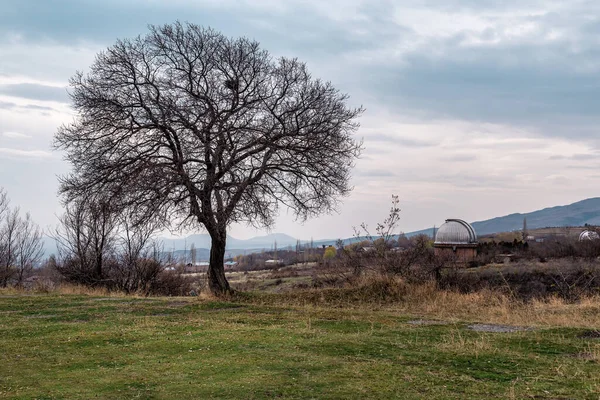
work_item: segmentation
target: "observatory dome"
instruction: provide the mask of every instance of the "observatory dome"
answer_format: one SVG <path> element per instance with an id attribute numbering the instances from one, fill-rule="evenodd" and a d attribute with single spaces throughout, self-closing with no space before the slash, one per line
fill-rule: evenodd
<path id="1" fill-rule="evenodd" d="M 435 236 L 435 245 L 477 245 L 477 236 L 475 231 L 469 223 L 459 219 L 447 219 L 444 224 L 441 225 Z"/>
<path id="2" fill-rule="evenodd" d="M 586 230 L 582 232 L 581 233 L 579 237 L 579 241 L 596 240 L 600 239 L 600 235 L 597 232 L 593 231 Z"/>

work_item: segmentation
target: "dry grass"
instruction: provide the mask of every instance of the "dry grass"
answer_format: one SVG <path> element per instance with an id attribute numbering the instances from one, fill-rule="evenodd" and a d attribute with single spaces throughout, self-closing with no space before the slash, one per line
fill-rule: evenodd
<path id="1" fill-rule="evenodd" d="M 475 337 L 466 336 L 464 331 L 457 327 L 454 327 L 448 334 L 444 335 L 440 341 L 435 346 L 436 349 L 442 351 L 450 351 L 456 354 L 467 354 L 474 355 L 477 359 L 480 353 L 493 354 L 499 351 L 497 345 L 492 337 L 488 335 L 480 334 Z"/>
<path id="2" fill-rule="evenodd" d="M 117 297 L 125 296 L 124 293 L 112 291 L 102 287 L 91 287 L 77 284 L 67 283 L 56 283 L 49 281 L 39 281 L 29 288 L 15 287 L 0 288 L 0 294 L 5 296 L 12 295 L 41 294 L 72 295 L 104 296 Z"/>
<path id="3" fill-rule="evenodd" d="M 568 303 L 561 299 L 556 297 L 543 300 L 535 300 L 526 303 L 501 293 L 487 290 L 466 294 L 443 290 L 437 290 L 434 285 L 410 286 L 402 302 L 390 307 L 409 313 L 419 313 L 441 319 L 451 320 L 458 319 L 472 321 L 483 321 L 502 324 L 530 326 L 556 326 L 565 327 L 588 326 L 600 326 L 600 296 L 585 297 L 577 303 Z"/>
<path id="4" fill-rule="evenodd" d="M 575 303 L 569 303 L 557 297 L 525 302 L 505 294 L 487 289 L 472 293 L 461 293 L 454 291 L 438 289 L 434 283 L 415 285 L 409 285 L 398 279 L 383 277 L 368 277 L 343 288 L 310 289 L 278 294 L 255 293 L 239 295 L 238 300 L 262 304 L 276 304 L 292 306 L 325 308 L 374 309 L 384 310 L 398 314 L 420 316 L 452 322 L 459 321 L 483 322 L 521 326 L 558 327 L 600 327 L 600 296 L 588 296 Z"/>
<path id="5" fill-rule="evenodd" d="M 408 315 L 452 322 L 460 321 L 493 323 L 519 326 L 546 327 L 584 327 L 600 329 L 600 296 L 588 296 L 575 303 L 567 302 L 557 297 L 526 302 L 496 291 L 485 289 L 472 293 L 461 293 L 449 290 L 440 290 L 432 283 L 418 285 L 406 283 L 400 279 L 380 276 L 368 276 L 354 282 L 346 287 L 317 289 L 295 289 L 280 293 L 255 292 L 251 294 L 241 293 L 233 296 L 231 300 L 258 304 L 292 306 L 314 308 L 378 309 L 398 315 Z M 63 283 L 59 285 L 35 285 L 32 289 L 5 288 L 0 290 L 0 296 L 49 293 L 63 295 L 79 295 L 121 297 L 126 295 L 103 288 L 92 288 L 84 286 Z M 208 291 L 200 291 L 198 300 L 216 300 Z M 146 297 L 140 293 L 126 296 L 135 297 Z"/>
<path id="6" fill-rule="evenodd" d="M 127 294 L 123 292 L 119 291 L 110 290 L 104 287 L 94 287 L 64 282 L 59 284 L 57 283 L 50 284 L 44 283 L 37 284 L 30 288 L 22 288 L 14 287 L 0 288 L 0 296 L 31 295 L 47 294 L 58 295 L 76 295 L 100 297 L 127 297 L 136 298 L 149 297 L 143 293 L 133 293 Z M 204 300 L 214 300 L 214 296 L 209 293 L 201 292 L 198 297 Z"/>

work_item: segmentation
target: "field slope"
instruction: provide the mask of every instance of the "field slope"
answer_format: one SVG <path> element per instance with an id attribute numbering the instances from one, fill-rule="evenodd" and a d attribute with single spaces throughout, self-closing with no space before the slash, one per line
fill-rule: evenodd
<path id="1" fill-rule="evenodd" d="M 30 399 L 140 398 L 144 399 L 265 398 L 380 398 L 425 399 L 474 398 L 597 399 L 600 394 L 599 339 L 587 338 L 585 328 L 541 328 L 510 333 L 474 332 L 462 322 L 439 324 L 415 323 L 411 317 L 392 311 L 362 309 L 348 310 L 302 307 L 269 306 L 185 299 L 40 295 L 0 295 L 0 397 Z"/>

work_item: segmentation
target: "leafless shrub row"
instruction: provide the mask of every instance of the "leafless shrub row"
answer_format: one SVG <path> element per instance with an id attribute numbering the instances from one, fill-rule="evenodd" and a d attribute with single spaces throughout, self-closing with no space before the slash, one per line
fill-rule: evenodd
<path id="1" fill-rule="evenodd" d="M 191 281 L 183 276 L 181 268 L 167 253 L 163 252 L 160 244 L 153 239 L 159 225 L 151 219 L 139 220 L 134 224 L 128 214 L 124 213 L 108 199 L 95 196 L 87 196 L 68 203 L 59 227 L 53 233 L 58 249 L 58 254 L 49 260 L 49 266 L 57 270 L 67 282 L 131 293 L 170 295 L 186 295 L 191 289 Z"/>

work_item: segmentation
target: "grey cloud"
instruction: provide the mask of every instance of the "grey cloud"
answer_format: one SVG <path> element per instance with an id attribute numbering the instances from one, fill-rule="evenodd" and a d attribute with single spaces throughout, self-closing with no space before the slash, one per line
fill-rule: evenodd
<path id="1" fill-rule="evenodd" d="M 29 135 L 18 132 L 14 132 L 8 131 L 10 132 L 4 132 L 0 135 L 2 136 L 11 139 L 29 139 L 32 137 Z"/>
<path id="2" fill-rule="evenodd" d="M 474 161 L 478 159 L 479 158 L 475 155 L 467 154 L 458 154 L 449 156 L 441 157 L 440 159 L 441 161 L 458 162 L 465 162 Z"/>
<path id="3" fill-rule="evenodd" d="M 355 171 L 355 176 L 360 177 L 372 178 L 389 177 L 395 177 L 396 175 L 393 171 L 389 170 L 377 169 L 363 169 Z"/>
<path id="4" fill-rule="evenodd" d="M 10 148 L 6 148 L 0 147 L 0 157 L 5 156 L 23 158 L 21 157 L 30 158 L 44 158 L 51 157 L 51 153 L 43 150 L 29 150 Z"/>
<path id="5" fill-rule="evenodd" d="M 570 157 L 570 159 L 575 160 L 579 160 L 584 161 L 600 159 L 600 154 L 574 154 L 574 155 Z"/>
<path id="6" fill-rule="evenodd" d="M 35 100 L 46 101 L 53 101 L 67 103 L 70 101 L 66 88 L 49 86 L 38 84 L 24 83 L 22 84 L 10 84 L 0 85 L 0 94 L 1 94 Z"/>
<path id="7" fill-rule="evenodd" d="M 340 51 L 350 48 L 371 48 L 374 39 L 381 41 L 384 31 L 390 37 L 396 34 L 392 18 L 393 3 L 387 1 L 363 5 L 359 11 L 362 19 L 351 22 L 345 21 L 344 25 L 336 24 L 328 18 L 315 12 L 309 2 L 295 2 L 271 9 L 253 5 L 249 2 L 245 4 L 205 2 L 200 1 L 152 3 L 144 1 L 131 1 L 127 2 L 108 0 L 100 2 L 89 0 L 57 0 L 52 2 L 41 2 L 34 7 L 24 2 L 14 2 L 3 7 L 3 12 L 0 16 L 0 32 L 22 34 L 27 40 L 38 40 L 42 37 L 69 43 L 85 40 L 110 44 L 118 38 L 134 37 L 147 31 L 148 24 L 162 24 L 180 20 L 211 26 L 228 34 L 253 36 L 248 32 L 269 33 L 267 41 L 273 44 L 281 44 L 280 48 L 287 50 L 294 48 L 307 50 L 311 53 L 318 52 Z M 377 38 L 369 29 L 359 35 L 353 32 L 358 28 L 363 28 L 368 25 L 376 28 Z M 119 29 L 107 29 L 108 25 Z"/>
<path id="8" fill-rule="evenodd" d="M 559 155 L 555 155 L 548 158 L 551 160 L 566 160 L 583 161 L 596 160 L 600 159 L 600 154 L 588 154 L 584 153 L 582 154 L 576 154 L 569 156 Z"/>
<path id="9" fill-rule="evenodd" d="M 56 111 L 55 109 L 51 107 L 35 105 L 31 104 L 29 104 L 22 106 L 17 106 L 20 108 L 29 110 L 42 111 Z"/>
<path id="10" fill-rule="evenodd" d="M 526 126 L 546 135 L 590 139 L 597 135 L 598 116 L 597 111 L 600 104 L 600 84 L 597 79 L 600 66 L 600 53 L 597 41 L 600 24 L 588 22 L 586 15 L 600 11 L 598 5 L 573 6 L 559 12 L 533 16 L 529 15 L 515 16 L 515 22 L 533 23 L 536 29 L 524 37 L 513 38 L 501 24 L 480 34 L 465 30 L 449 38 L 432 40 L 427 45 L 396 61 L 393 65 L 381 66 L 377 81 L 372 82 L 382 96 L 382 103 L 390 103 L 400 108 L 428 113 L 430 118 L 455 118 Z M 468 38 L 478 38 L 484 41 L 494 37 L 502 39 L 499 43 L 479 46 L 464 44 Z M 548 41 L 547 36 L 556 30 L 562 35 Z M 522 5 L 527 8 L 529 2 Z"/>
<path id="11" fill-rule="evenodd" d="M 458 188 L 470 189 L 475 188 L 512 188 L 520 185 L 511 175 L 501 176 L 494 176 L 463 171 L 461 172 L 449 174 L 436 174 L 433 172 L 429 173 L 425 171 L 409 169 L 399 169 L 398 171 L 382 170 L 377 169 L 356 171 L 355 175 L 358 177 L 393 177 L 404 183 L 426 183 L 430 185 L 448 184 Z"/>
<path id="12" fill-rule="evenodd" d="M 366 144 L 364 151 L 360 154 L 360 159 L 370 159 L 368 160 L 376 159 L 382 156 L 382 155 L 386 155 L 394 153 L 394 150 L 388 148 L 374 147 L 370 147 Z M 368 155 L 372 155 L 373 157 L 368 156 Z"/>
<path id="13" fill-rule="evenodd" d="M 480 33 L 465 31 L 448 38 L 430 40 L 427 44 L 400 57 L 392 57 L 384 64 L 359 66 L 355 74 L 362 77 L 362 86 L 368 86 L 375 96 L 374 104 L 367 104 L 368 108 L 383 107 L 420 117 L 424 120 L 439 119 L 459 119 L 519 126 L 535 131 L 545 136 L 556 136 L 592 140 L 598 133 L 596 128 L 600 120 L 597 111 L 600 105 L 600 84 L 597 79 L 600 66 L 600 51 L 595 39 L 600 31 L 600 24 L 586 24 L 580 10 L 576 9 L 561 15 L 549 13 L 541 16 L 523 16 L 520 21 L 536 23 L 539 29 L 527 37 L 516 39 L 510 38 L 502 27 L 492 28 Z M 471 37 L 479 37 L 482 41 L 498 38 L 503 39 L 499 44 L 478 46 L 466 45 L 465 41 Z M 548 41 L 545 36 L 562 27 L 565 31 L 564 36 Z M 584 34 L 583 29 L 593 30 L 594 34 Z"/>
<path id="14" fill-rule="evenodd" d="M 0 109 L 11 110 L 22 111 L 24 110 L 39 111 L 47 115 L 48 112 L 56 111 L 53 107 L 41 106 L 32 104 L 20 105 L 15 103 L 9 102 L 0 101 Z"/>
<path id="15" fill-rule="evenodd" d="M 327 39 L 321 26 L 314 26 L 314 36 L 324 38 L 323 45 L 332 47 L 330 53 L 324 55 L 327 62 L 334 63 L 341 53 L 349 57 L 359 57 L 361 51 L 367 48 L 375 54 L 390 54 L 378 63 L 359 60 L 355 63 L 346 62 L 334 79 L 342 88 L 365 99 L 367 109 L 382 108 L 393 112 L 411 115 L 421 120 L 454 119 L 518 126 L 545 136 L 566 137 L 590 141 L 598 135 L 596 127 L 600 121 L 597 111 L 600 105 L 600 84 L 596 78 L 600 68 L 600 48 L 593 38 L 598 35 L 587 34 L 584 30 L 600 33 L 600 24 L 586 23 L 583 15 L 598 6 L 590 8 L 574 6 L 564 12 L 535 15 L 525 12 L 518 16 L 519 7 L 514 6 L 516 22 L 535 24 L 535 30 L 528 36 L 513 38 L 508 26 L 498 25 L 480 33 L 469 31 L 467 26 L 462 32 L 446 38 L 424 38 L 407 28 L 398 25 L 385 16 L 391 13 L 388 7 L 371 10 L 371 16 L 364 25 L 369 27 L 367 47 L 359 40 L 337 41 L 337 35 Z M 424 44 L 407 54 L 394 55 L 394 48 L 424 40 Z M 500 2 L 489 1 L 484 4 L 472 2 L 472 8 L 504 8 Z M 498 39 L 500 43 L 478 46 L 465 44 L 472 39 L 487 41 Z M 380 134 L 365 139 L 394 142 L 392 137 Z M 563 36 L 552 40 L 546 38 L 556 29 L 564 30 Z M 339 29 L 345 30 L 348 38 L 353 38 L 352 28 L 337 24 Z M 529 2 L 519 6 L 534 8 L 548 3 Z M 433 2 L 438 8 L 443 3 Z M 304 49 L 309 55 L 313 49 Z M 407 146 L 418 144 L 406 142 Z"/>
<path id="16" fill-rule="evenodd" d="M 421 120 L 442 119 L 458 119 L 524 127 L 544 135 L 590 140 L 597 136 L 600 83 L 596 78 L 600 68 L 600 47 L 597 42 L 600 24 L 585 18 L 600 11 L 600 7 L 592 2 L 578 2 L 566 7 L 564 1 L 550 4 L 564 6 L 560 12 L 549 12 L 548 2 L 537 0 L 516 3 L 488 0 L 417 0 L 405 3 L 403 7 L 444 12 L 451 10 L 472 13 L 486 19 L 491 27 L 483 32 L 472 31 L 468 26 L 451 37 L 424 37 L 392 20 L 397 7 L 392 1 L 363 3 L 354 19 L 335 20 L 316 12 L 309 3 L 295 3 L 272 10 L 245 5 L 234 8 L 212 4 L 178 3 L 171 5 L 141 2 L 93 1 L 62 0 L 54 2 L 42 2 L 33 9 L 24 2 L 12 2 L 0 16 L 0 33 L 19 32 L 29 39 L 44 37 L 68 43 L 85 40 L 110 44 L 118 37 L 132 37 L 146 32 L 148 23 L 168 23 L 177 19 L 212 26 L 229 35 L 244 35 L 255 38 L 275 54 L 294 56 L 309 62 L 310 69 L 352 95 L 351 100 L 366 104 L 367 108 L 381 108 L 392 112 L 418 116 Z M 424 147 L 432 144 L 410 139 L 394 139 L 375 135 L 366 139 L 392 142 L 411 147 Z M 513 37 L 510 23 L 530 23 L 535 25 L 533 31 L 522 37 Z M 33 97 L 43 95 L 39 88 L 21 87 L 19 91 Z M 551 40 L 546 39 L 556 29 L 563 35 Z M 510 19 L 502 20 L 501 13 L 511 14 Z M 482 45 L 469 44 L 474 39 L 481 41 Z M 496 13 L 475 14 L 482 11 L 500 11 Z M 379 55 L 376 62 L 368 55 Z M 45 96 L 60 96 L 54 91 Z"/>
<path id="17" fill-rule="evenodd" d="M 550 127 L 552 123 L 561 122 L 561 115 L 595 117 L 600 106 L 600 87 L 594 74 L 578 74 L 567 71 L 521 67 L 500 67 L 494 57 L 483 57 L 477 61 L 465 62 L 458 60 L 432 60 L 420 55 L 415 55 L 409 59 L 406 67 L 381 71 L 378 82 L 374 82 L 383 99 L 399 108 L 407 110 L 414 109 L 428 112 L 430 117 L 445 118 L 458 118 L 468 120 Z M 558 126 L 562 132 L 555 132 L 545 129 L 545 133 L 550 134 L 557 133 L 564 134 L 566 129 L 571 129 L 573 133 L 578 134 L 577 126 Z"/>
<path id="18" fill-rule="evenodd" d="M 591 170 L 600 170 L 600 165 L 596 164 L 597 165 L 567 165 L 566 168 L 571 169 Z"/>
<path id="19" fill-rule="evenodd" d="M 10 110 L 16 108 L 17 106 L 17 104 L 10 102 L 8 102 L 0 101 L 0 109 Z"/>
<path id="20" fill-rule="evenodd" d="M 445 183 L 451 184 L 463 188 L 487 188 L 492 187 L 497 189 L 500 188 L 506 188 L 515 186 L 515 182 L 510 177 L 502 176 L 479 175 L 466 173 L 458 173 L 460 174 L 444 175 L 439 175 L 426 178 L 428 182 Z"/>
<path id="21" fill-rule="evenodd" d="M 451 12 L 455 12 L 459 10 L 482 11 L 507 10 L 516 9 L 524 4 L 520 2 L 508 2 L 504 0 L 423 0 L 415 2 L 421 6 Z M 531 7 L 540 7 L 543 5 L 547 5 L 552 2 L 548 0 L 530 0 L 526 4 Z"/>
<path id="22" fill-rule="evenodd" d="M 406 147 L 431 147 L 436 145 L 434 142 L 416 139 L 407 138 L 403 137 L 395 136 L 391 134 L 377 133 L 373 134 L 370 134 L 364 138 L 367 141 L 381 142 L 392 143 L 397 144 Z"/>

